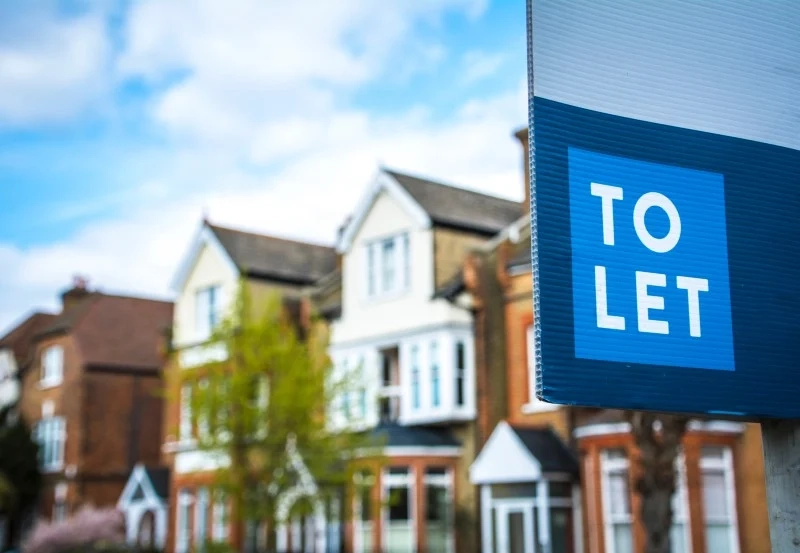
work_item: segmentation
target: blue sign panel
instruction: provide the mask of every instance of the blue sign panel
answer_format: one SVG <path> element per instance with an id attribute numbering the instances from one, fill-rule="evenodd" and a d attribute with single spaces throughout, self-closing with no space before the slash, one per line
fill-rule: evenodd
<path id="1" fill-rule="evenodd" d="M 724 175 L 610 155 L 568 147 L 575 347 L 578 358 L 726 370 L 734 370 L 724 197 Z"/>
<path id="2" fill-rule="evenodd" d="M 779 418 L 800 418 L 800 378 L 796 377 L 800 321 L 800 72 L 792 70 L 800 47 L 800 3 L 769 4 L 753 0 L 737 0 L 737 9 L 719 10 L 702 3 L 667 2 L 649 3 L 632 0 L 576 0 L 567 7 L 558 0 L 536 0 L 529 22 L 530 121 L 532 193 L 532 252 L 539 398 L 552 403 L 612 408 Z"/>

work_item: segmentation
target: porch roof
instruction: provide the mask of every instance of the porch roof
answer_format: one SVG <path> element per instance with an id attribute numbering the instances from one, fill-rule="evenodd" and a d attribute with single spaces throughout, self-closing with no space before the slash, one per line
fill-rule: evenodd
<path id="1" fill-rule="evenodd" d="M 550 475 L 567 475 L 575 478 L 579 472 L 577 459 L 560 438 L 549 428 L 533 428 L 513 426 L 504 421 L 499 423 L 470 468 L 470 477 L 473 484 L 493 484 L 537 481 Z"/>

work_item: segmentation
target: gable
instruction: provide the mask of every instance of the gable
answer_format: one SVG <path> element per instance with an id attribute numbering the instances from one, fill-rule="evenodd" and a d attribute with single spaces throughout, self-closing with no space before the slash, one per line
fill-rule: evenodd
<path id="1" fill-rule="evenodd" d="M 427 213 L 396 180 L 384 171 L 380 171 L 373 181 L 366 193 L 361 199 L 352 217 L 345 227 L 337 244 L 337 252 L 344 253 L 349 251 L 357 235 L 361 233 L 367 219 L 378 220 L 372 213 L 377 209 L 397 216 L 401 213 L 416 226 L 425 227 L 430 227 L 431 221 Z M 394 209 L 389 208 L 394 205 Z M 388 220 L 385 224 L 389 224 Z"/>
<path id="2" fill-rule="evenodd" d="M 146 502 L 154 506 L 162 505 L 165 501 L 157 493 L 143 465 L 137 465 L 131 473 L 129 478 L 124 487 L 117 504 L 119 508 L 124 509 L 133 503 Z"/>
<path id="3" fill-rule="evenodd" d="M 230 277 L 236 278 L 239 274 L 239 270 L 225 249 L 204 221 L 183 258 L 174 277 L 170 287 L 174 293 L 179 294 L 186 288 L 187 282 L 196 272 L 206 270 L 215 265 L 220 272 L 226 271 Z"/>
<path id="4" fill-rule="evenodd" d="M 470 468 L 470 479 L 473 484 L 494 484 L 524 482 L 538 480 L 542 474 L 541 465 L 506 422 L 500 422 L 497 426 Z"/>

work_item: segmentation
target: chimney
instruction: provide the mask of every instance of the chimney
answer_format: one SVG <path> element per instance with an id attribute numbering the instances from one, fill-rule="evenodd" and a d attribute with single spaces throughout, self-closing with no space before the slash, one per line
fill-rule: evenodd
<path id="1" fill-rule="evenodd" d="M 88 285 L 88 281 L 83 277 L 77 275 L 73 277 L 72 287 L 61 294 L 62 304 L 62 313 L 77 303 L 89 294 Z"/>
<path id="2" fill-rule="evenodd" d="M 528 127 L 526 126 L 513 133 L 514 135 L 519 141 L 522 147 L 523 153 L 524 187 L 523 215 L 530 213 L 530 173 L 529 154 Z"/>

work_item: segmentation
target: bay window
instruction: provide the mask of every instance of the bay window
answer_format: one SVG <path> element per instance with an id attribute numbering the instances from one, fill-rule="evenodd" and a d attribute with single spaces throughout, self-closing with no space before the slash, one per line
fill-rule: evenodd
<path id="1" fill-rule="evenodd" d="M 421 405 L 420 390 L 420 376 L 419 355 L 418 346 L 414 345 L 410 348 L 411 354 L 411 381 L 412 403 L 413 409 L 419 409 Z"/>
<path id="2" fill-rule="evenodd" d="M 220 319 L 220 294 L 221 288 L 218 284 L 200 289 L 196 292 L 195 309 L 197 339 L 202 340 L 207 339 L 215 329 Z"/>
<path id="3" fill-rule="evenodd" d="M 411 284 L 411 264 L 410 239 L 408 233 L 403 233 L 372 242 L 366 245 L 367 283 L 367 294 L 369 298 L 374 298 L 401 293 L 409 289 Z"/>
<path id="4" fill-rule="evenodd" d="M 465 382 L 466 370 L 465 347 L 463 341 L 456 341 L 455 364 L 454 368 L 455 374 L 455 407 L 463 407 L 465 404 Z"/>

